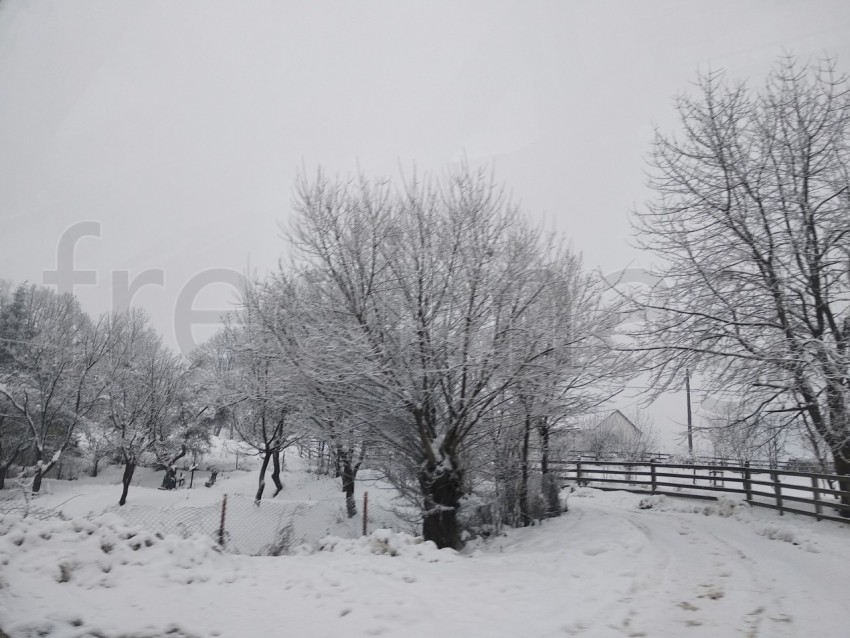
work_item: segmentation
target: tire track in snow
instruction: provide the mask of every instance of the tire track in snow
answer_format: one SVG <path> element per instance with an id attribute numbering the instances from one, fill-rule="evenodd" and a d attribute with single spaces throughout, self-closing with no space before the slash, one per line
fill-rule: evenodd
<path id="1" fill-rule="evenodd" d="M 607 498 L 604 504 L 585 502 L 580 506 L 589 516 L 627 522 L 644 537 L 645 545 L 642 550 L 649 572 L 636 579 L 633 594 L 620 600 L 621 606 L 612 611 L 618 622 L 608 622 L 609 635 L 644 636 L 727 636 L 731 625 L 735 627 L 736 635 L 754 637 L 810 637 L 813 627 L 834 627 L 835 633 L 819 634 L 825 636 L 843 636 L 849 617 L 843 606 L 835 604 L 837 595 L 830 583 L 847 582 L 846 569 L 794 545 L 771 540 L 758 535 L 753 525 L 732 518 L 686 513 L 635 510 L 633 501 L 628 506 L 614 505 Z"/>
<path id="2" fill-rule="evenodd" d="M 661 521 L 649 514 L 592 506 L 598 515 L 626 522 L 643 537 L 644 572 L 636 577 L 631 595 L 620 600 L 620 605 L 606 627 L 628 636 L 691 636 L 695 638 L 721 635 L 722 628 L 728 628 L 730 614 L 742 617 L 742 629 L 749 630 L 751 623 L 746 623 L 746 613 L 758 609 L 761 603 L 749 595 L 743 600 L 726 599 L 727 581 L 737 580 L 736 589 L 751 593 L 755 587 L 752 577 L 741 569 L 725 569 L 730 553 L 693 526 L 678 520 Z"/>

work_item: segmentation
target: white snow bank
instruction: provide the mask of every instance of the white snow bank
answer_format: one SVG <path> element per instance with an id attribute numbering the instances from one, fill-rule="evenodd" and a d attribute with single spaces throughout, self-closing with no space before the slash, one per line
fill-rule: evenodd
<path id="1" fill-rule="evenodd" d="M 769 539 L 783 541 L 802 548 L 806 551 L 813 553 L 820 553 L 818 543 L 815 539 L 812 530 L 790 523 L 784 523 L 772 522 L 755 528 L 756 533 Z"/>
<path id="2" fill-rule="evenodd" d="M 432 541 L 425 541 L 420 537 L 401 532 L 396 532 L 386 529 L 378 529 L 369 535 L 354 539 L 344 539 L 332 536 L 326 537 L 314 544 L 305 544 L 296 549 L 295 553 L 303 555 L 319 552 L 332 552 L 357 555 L 387 555 L 391 557 L 401 556 L 410 557 L 428 562 L 442 562 L 456 560 L 460 557 L 455 550 L 449 549 L 439 549 Z"/>
<path id="3" fill-rule="evenodd" d="M 734 501 L 711 503 L 656 497 L 646 501 L 631 493 L 579 490 L 568 515 L 477 543 L 472 555 L 443 550 L 412 535 L 382 530 L 352 541 L 328 536 L 285 557 L 222 555 L 209 538 L 158 537 L 113 515 L 84 520 L 0 518 L 0 627 L 12 638 L 212 638 L 252 638 L 256 636 L 403 636 L 413 638 L 460 635 L 498 637 L 580 635 L 591 638 L 626 635 L 713 637 L 739 635 L 788 636 L 844 636 L 847 614 L 840 598 L 850 585 L 846 559 L 848 527 L 738 506 Z M 804 551 L 809 540 L 818 551 Z"/>
<path id="4" fill-rule="evenodd" d="M 199 535 L 183 538 L 173 535 L 155 535 L 140 528 L 128 525 L 119 516 L 107 514 L 90 520 L 82 519 L 63 520 L 59 518 L 41 520 L 13 515 L 0 515 L 0 565 L 5 567 L 15 562 L 18 573 L 39 580 L 48 577 L 56 582 L 86 589 L 116 587 L 136 569 L 155 572 L 162 581 L 188 584 L 195 582 L 234 582 L 238 570 L 232 556 L 222 554 L 212 539 Z"/>
<path id="5" fill-rule="evenodd" d="M 751 508 L 747 502 L 739 499 L 721 496 L 715 501 L 710 501 L 679 499 L 672 499 L 664 495 L 653 495 L 640 498 L 637 505 L 638 509 L 651 509 L 662 511 L 702 514 L 706 516 L 718 516 L 726 518 L 732 517 L 738 520 L 746 521 L 752 519 Z"/>

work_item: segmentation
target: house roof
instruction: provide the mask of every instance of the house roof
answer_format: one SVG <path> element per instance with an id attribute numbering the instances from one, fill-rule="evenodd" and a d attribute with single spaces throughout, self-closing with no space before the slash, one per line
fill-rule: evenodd
<path id="1" fill-rule="evenodd" d="M 641 434 L 640 429 L 629 419 L 618 410 L 614 410 L 611 414 L 601 421 L 597 426 L 599 428 L 608 428 L 628 432 L 633 432 L 636 434 Z"/>

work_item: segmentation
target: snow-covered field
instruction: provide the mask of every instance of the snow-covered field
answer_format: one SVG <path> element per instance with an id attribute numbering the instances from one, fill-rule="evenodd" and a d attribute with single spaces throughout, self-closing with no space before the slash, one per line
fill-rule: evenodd
<path id="1" fill-rule="evenodd" d="M 472 541 L 462 553 L 440 549 L 406 534 L 379 530 L 359 539 L 328 538 L 281 557 L 222 554 L 209 537 L 158 537 L 110 513 L 97 515 L 98 504 L 113 503 L 119 492 L 115 485 L 93 486 L 77 481 L 61 485 L 55 481 L 40 502 L 61 506 L 72 519 L 0 516 L 0 625 L 8 636 L 90 637 L 216 636 L 242 638 L 273 636 L 324 637 L 355 636 L 610 637 L 717 637 L 734 636 L 843 638 L 847 636 L 850 612 L 844 600 L 850 588 L 850 526 L 753 510 L 732 499 L 711 503 L 581 488 L 569 496 L 570 511 L 561 518 L 484 541 Z M 331 482 L 293 471 L 284 476 L 287 487 L 278 499 L 341 497 Z M 134 485 L 129 501 L 170 506 L 169 499 L 217 499 L 215 488 L 166 492 Z M 220 481 L 232 493 L 251 489 L 254 474 Z"/>

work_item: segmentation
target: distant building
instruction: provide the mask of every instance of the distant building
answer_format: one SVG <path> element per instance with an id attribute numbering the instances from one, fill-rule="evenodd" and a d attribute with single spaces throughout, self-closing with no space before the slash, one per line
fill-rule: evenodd
<path id="1" fill-rule="evenodd" d="M 593 429 L 610 435 L 612 438 L 626 441 L 642 435 L 641 430 L 619 410 L 614 410 L 611 414 L 597 424 Z"/>
<path id="2" fill-rule="evenodd" d="M 620 410 L 615 410 L 594 425 L 587 425 L 564 432 L 562 447 L 567 456 L 580 455 L 588 455 L 601 459 L 610 456 L 630 456 L 641 447 L 640 443 L 643 437 L 642 431 L 627 417 Z"/>

